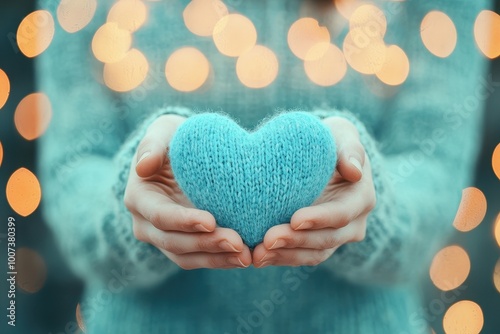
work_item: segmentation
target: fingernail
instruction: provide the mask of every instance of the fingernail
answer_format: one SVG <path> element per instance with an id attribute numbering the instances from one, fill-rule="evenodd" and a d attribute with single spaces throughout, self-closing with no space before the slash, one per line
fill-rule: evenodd
<path id="1" fill-rule="evenodd" d="M 137 165 L 143 160 L 151 154 L 151 152 L 149 151 L 147 151 L 143 153 L 140 157 L 137 163 Z"/>
<path id="2" fill-rule="evenodd" d="M 351 157 L 350 156 L 349 161 L 362 175 L 362 168 L 361 164 L 359 160 L 353 157 Z"/>
<path id="3" fill-rule="evenodd" d="M 227 260 L 229 263 L 235 265 L 239 267 L 244 268 L 248 267 L 238 258 L 240 257 L 229 257 Z"/>
<path id="4" fill-rule="evenodd" d="M 269 262 L 267 261 L 273 259 L 276 255 L 276 253 L 272 252 L 267 252 L 264 256 L 260 261 L 257 261 L 260 263 Z"/>
<path id="5" fill-rule="evenodd" d="M 241 252 L 241 250 L 238 250 L 236 247 L 226 240 L 223 240 L 218 244 L 220 248 L 226 251 L 233 252 Z"/>
<path id="6" fill-rule="evenodd" d="M 201 224 L 196 224 L 195 226 L 194 224 L 194 229 L 201 232 L 210 232 L 210 230 L 208 228 Z"/>
<path id="7" fill-rule="evenodd" d="M 265 262 L 258 264 L 258 268 L 263 268 L 271 265 L 272 263 L 269 261 L 265 261 Z"/>
<path id="8" fill-rule="evenodd" d="M 305 221 L 301 223 L 296 229 L 297 230 L 302 230 L 311 228 L 313 225 L 313 223 L 309 221 Z"/>
<path id="9" fill-rule="evenodd" d="M 282 239 L 277 239 L 269 249 L 273 249 L 282 248 L 286 245 L 286 242 Z"/>

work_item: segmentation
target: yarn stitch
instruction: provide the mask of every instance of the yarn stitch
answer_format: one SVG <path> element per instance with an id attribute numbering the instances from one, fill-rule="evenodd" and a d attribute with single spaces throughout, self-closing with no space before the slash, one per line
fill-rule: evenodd
<path id="1" fill-rule="evenodd" d="M 254 247 L 262 241 L 267 230 L 278 224 L 289 223 L 294 212 L 303 207 L 311 205 L 324 189 L 333 173 L 336 162 L 336 152 L 334 140 L 330 132 L 320 121 L 318 117 L 302 112 L 292 112 L 279 115 L 250 133 L 239 126 L 228 117 L 213 113 L 201 114 L 190 118 L 180 126 L 171 142 L 170 149 L 171 166 L 179 186 L 196 207 L 211 212 L 220 226 L 235 229 L 249 247 Z"/>

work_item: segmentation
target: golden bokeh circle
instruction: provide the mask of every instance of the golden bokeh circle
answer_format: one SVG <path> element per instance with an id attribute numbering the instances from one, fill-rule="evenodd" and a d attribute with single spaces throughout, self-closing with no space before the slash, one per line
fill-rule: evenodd
<path id="1" fill-rule="evenodd" d="M 477 46 L 486 57 L 493 59 L 500 56 L 500 15 L 492 11 L 488 10 L 482 10 L 478 15 L 475 21 L 474 28 L 474 35 Z"/>
<path id="2" fill-rule="evenodd" d="M 468 232 L 475 228 L 481 223 L 485 216 L 487 211 L 487 201 L 483 192 L 479 189 L 475 187 L 467 187 L 462 192 L 462 199 L 455 218 L 453 224 L 456 229 L 462 232 Z"/>
<path id="3" fill-rule="evenodd" d="M 25 17 L 19 25 L 16 37 L 17 44 L 21 52 L 27 57 L 32 58 L 37 56 L 46 50 L 49 46 L 53 39 L 55 31 L 55 27 L 54 20 L 50 12 L 43 10 L 36 10 Z"/>
<path id="4" fill-rule="evenodd" d="M 132 44 L 132 34 L 127 30 L 120 28 L 116 22 L 108 22 L 103 25 L 96 31 L 92 40 L 92 50 L 95 57 L 100 61 L 104 63 L 114 63 L 124 59 Z"/>
<path id="5" fill-rule="evenodd" d="M 19 288 L 28 293 L 36 293 L 43 287 L 47 277 L 47 271 L 45 262 L 42 256 L 37 252 L 28 248 L 22 247 L 17 250 L 16 255 L 16 272 L 17 270 L 16 282 Z"/>
<path id="6" fill-rule="evenodd" d="M 112 6 L 108 13 L 107 20 L 108 23 L 116 23 L 120 29 L 126 30 L 130 32 L 135 32 L 146 22 L 148 13 L 146 5 L 142 1 L 136 0 L 119 0 Z"/>
<path id="7" fill-rule="evenodd" d="M 193 0 L 184 8 L 183 15 L 184 22 L 189 31 L 196 35 L 207 37 L 212 36 L 216 24 L 220 19 L 228 14 L 228 10 L 225 4 L 219 0 Z"/>
<path id="8" fill-rule="evenodd" d="M 500 259 L 497 260 L 499 261 L 497 261 L 494 269 L 493 278 L 494 285 L 497 291 L 500 293 Z"/>
<path id="9" fill-rule="evenodd" d="M 496 220 L 494 226 L 494 235 L 497 243 L 500 248 L 500 213 L 499 213 L 496 218 Z"/>
<path id="10" fill-rule="evenodd" d="M 279 62 L 274 52 L 265 46 L 257 45 L 237 59 L 236 68 L 237 75 L 242 84 L 250 88 L 258 89 L 266 87 L 272 83 L 276 78 L 279 70 Z"/>
<path id="11" fill-rule="evenodd" d="M 492 167 L 495 174 L 498 179 L 500 179 L 500 142 L 495 148 L 492 155 Z"/>
<path id="12" fill-rule="evenodd" d="M 27 140 L 34 140 L 41 136 L 47 129 L 50 123 L 52 116 L 52 107 L 49 99 L 44 93 L 31 93 L 21 100 L 16 108 L 14 115 L 14 120 L 15 126 L 20 135 Z"/>
<path id="13" fill-rule="evenodd" d="M 340 13 L 345 19 L 349 20 L 351 16 L 357 8 L 363 5 L 368 3 L 368 1 L 360 0 L 335 0 L 334 3 L 336 9 L 338 13 Z"/>
<path id="14" fill-rule="evenodd" d="M 149 64 L 143 53 L 136 49 L 130 49 L 122 60 L 114 63 L 108 63 L 104 65 L 103 76 L 104 81 L 107 87 L 118 92 L 127 92 L 136 88 L 143 83 L 147 76 L 149 71 Z"/>
<path id="15" fill-rule="evenodd" d="M 7 101 L 10 94 L 10 82 L 8 77 L 6 73 L 1 69 L 0 70 L 0 108 L 1 110 Z"/>
<path id="16" fill-rule="evenodd" d="M 213 30 L 213 40 L 219 52 L 227 56 L 234 57 L 238 57 L 251 49 L 255 46 L 257 39 L 257 32 L 251 20 L 240 14 L 230 14 L 221 18 L 216 24 Z"/>
<path id="17" fill-rule="evenodd" d="M 461 247 L 457 245 L 451 245 L 440 250 L 434 257 L 430 269 L 430 277 L 435 286 L 441 290 L 448 291 L 459 287 L 467 278 L 470 272 L 470 268 L 471 266 L 469 257 L 466 251 Z"/>
<path id="18" fill-rule="evenodd" d="M 396 86 L 404 83 L 409 74 L 410 68 L 410 64 L 407 56 L 405 52 L 399 46 L 395 45 L 391 45 L 387 47 L 385 60 L 380 70 L 375 73 L 378 78 L 384 83 L 391 86 Z"/>
<path id="19" fill-rule="evenodd" d="M 307 59 L 304 63 L 304 67 L 307 77 L 314 83 L 320 86 L 333 86 L 343 79 L 347 70 L 347 63 L 341 50 L 336 46 L 330 43 L 326 43 L 326 47 L 320 44 L 317 44 L 310 49 L 306 58 Z M 310 54 L 322 54 L 319 58 L 315 55 L 311 56 Z"/>
<path id="20" fill-rule="evenodd" d="M 60 25 L 66 32 L 70 33 L 74 33 L 82 29 L 89 24 L 94 16 L 97 6 L 97 0 L 62 0 L 58 6 L 57 11 L 57 18 Z"/>
<path id="21" fill-rule="evenodd" d="M 323 55 L 328 49 L 330 41 L 330 33 L 326 27 L 321 27 L 316 19 L 305 17 L 294 22 L 289 29 L 287 38 L 288 44 L 293 54 L 300 59 L 305 60 L 307 55 L 312 47 L 319 45 L 323 47 L 322 51 Z M 322 56 L 321 52 L 318 58 Z M 315 54 L 317 54 L 319 50 L 317 50 Z"/>
<path id="22" fill-rule="evenodd" d="M 479 334 L 483 328 L 484 322 L 483 312 L 478 304 L 469 300 L 463 300 L 454 304 L 448 309 L 443 318 L 443 327 L 446 334 Z"/>
<path id="23" fill-rule="evenodd" d="M 182 92 L 192 92 L 202 87 L 209 77 L 210 71 L 210 63 L 204 54 L 199 50 L 193 47 L 183 47 L 172 53 L 166 63 L 165 68 L 165 75 L 168 83 L 175 89 Z"/>
<path id="24" fill-rule="evenodd" d="M 434 55 L 441 58 L 446 58 L 454 51 L 457 41 L 457 32 L 453 21 L 444 13 L 440 11 L 429 11 L 423 19 L 421 23 L 420 32 L 421 38 L 425 47 Z"/>
<path id="25" fill-rule="evenodd" d="M 361 28 L 354 28 L 345 37 L 343 45 L 343 52 L 347 62 L 353 69 L 363 74 L 374 74 L 382 69 L 385 62 L 387 49 L 383 40 L 384 39 L 368 36 Z"/>
<path id="26" fill-rule="evenodd" d="M 369 37 L 383 38 L 387 30 L 387 20 L 384 13 L 381 9 L 376 6 L 372 4 L 366 4 L 358 7 L 355 10 L 352 14 L 349 19 L 350 30 L 358 28 L 363 30 Z"/>
<path id="27" fill-rule="evenodd" d="M 10 177 L 7 183 L 6 190 L 6 195 L 8 203 L 15 212 L 24 217 L 28 216 L 38 208 L 41 198 L 41 189 L 40 184 L 36 176 L 29 170 L 25 168 L 18 168 Z"/>

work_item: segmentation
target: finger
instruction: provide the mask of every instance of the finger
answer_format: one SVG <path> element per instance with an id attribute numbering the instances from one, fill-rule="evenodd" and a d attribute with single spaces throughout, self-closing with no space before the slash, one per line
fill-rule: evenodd
<path id="1" fill-rule="evenodd" d="M 254 253 L 254 267 L 261 268 L 268 266 L 315 266 L 325 261 L 333 254 L 336 249 L 317 250 L 315 249 L 304 249 L 299 248 L 295 249 L 280 249 L 268 252 L 259 260 L 255 255 L 255 250 Z"/>
<path id="2" fill-rule="evenodd" d="M 141 177 L 149 177 L 155 174 L 167 161 L 167 148 L 176 129 L 182 122 L 183 118 L 179 116 L 169 115 L 164 115 L 150 125 L 144 137 L 138 147 L 136 158 L 137 159 L 136 170 L 137 174 Z"/>
<path id="3" fill-rule="evenodd" d="M 295 230 L 309 230 L 329 228 L 340 228 L 344 227 L 361 215 L 367 211 L 371 210 L 371 205 L 368 201 L 369 199 L 362 196 L 349 196 L 347 200 L 326 202 L 300 209 L 293 214 L 290 224 L 291 228 Z"/>
<path id="4" fill-rule="evenodd" d="M 365 159 L 365 151 L 359 137 L 359 133 L 354 125 L 346 119 L 339 117 L 332 117 L 324 120 L 325 124 L 329 127 L 336 141 L 338 157 L 337 169 L 343 178 L 351 182 L 357 182 L 362 178 Z"/>
<path id="5" fill-rule="evenodd" d="M 266 234 L 264 238 L 263 244 L 266 250 L 273 250 L 285 248 L 291 249 L 293 248 L 316 249 L 329 249 L 334 248 L 351 241 L 362 231 L 357 232 L 357 228 L 362 229 L 363 225 L 351 224 L 343 228 L 337 229 L 332 228 L 317 230 L 305 230 L 294 231 L 288 224 L 272 227 Z"/>
<path id="6" fill-rule="evenodd" d="M 148 232 L 148 236 L 150 243 L 159 248 L 177 255 L 202 252 L 215 253 L 241 253 L 245 247 L 241 238 L 234 230 L 223 228 L 217 228 L 211 233 L 196 233 L 174 232 L 167 232 L 161 231 L 149 224 Z"/>
<path id="7" fill-rule="evenodd" d="M 166 255 L 168 257 L 182 268 L 188 270 L 203 268 L 219 269 L 240 268 L 246 268 L 252 263 L 252 259 L 250 251 L 246 246 L 241 253 L 221 253 L 217 254 L 205 253 L 193 253 L 178 255 L 171 254 L 167 252 Z"/>
<path id="8" fill-rule="evenodd" d="M 193 232 L 212 232 L 216 226 L 215 218 L 209 212 L 193 208 L 187 208 L 173 202 L 165 196 L 154 191 L 147 190 L 140 195 L 133 195 L 128 201 L 134 202 L 134 205 L 128 205 L 129 209 L 133 213 L 137 213 L 159 230 L 168 231 Z"/>

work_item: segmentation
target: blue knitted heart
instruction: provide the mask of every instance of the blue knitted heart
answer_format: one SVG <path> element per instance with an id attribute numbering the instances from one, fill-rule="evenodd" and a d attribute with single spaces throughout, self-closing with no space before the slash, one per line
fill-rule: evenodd
<path id="1" fill-rule="evenodd" d="M 262 241 L 267 230 L 278 224 L 289 223 L 294 212 L 303 207 L 309 206 L 319 196 L 331 177 L 336 163 L 336 148 L 330 132 L 315 116 L 302 112 L 283 113 L 262 125 L 256 131 L 249 133 L 238 125 L 228 117 L 213 113 L 199 114 L 188 119 L 177 130 L 171 142 L 169 154 L 174 175 L 181 189 L 196 207 L 211 212 L 214 216 L 219 226 L 230 228 L 238 232 L 247 246 L 254 247 Z"/>

